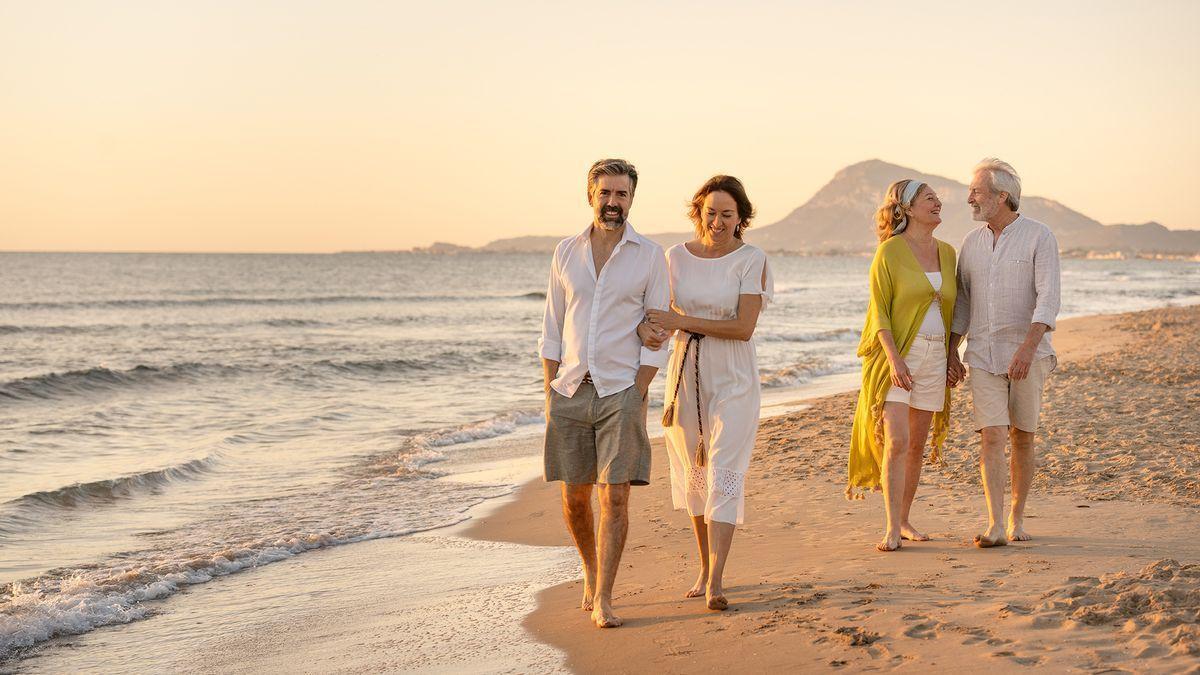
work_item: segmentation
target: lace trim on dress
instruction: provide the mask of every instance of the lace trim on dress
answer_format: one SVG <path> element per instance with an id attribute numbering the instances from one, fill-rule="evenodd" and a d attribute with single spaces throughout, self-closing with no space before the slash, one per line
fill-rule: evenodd
<path id="1" fill-rule="evenodd" d="M 745 474 L 742 472 L 738 472 L 717 468 L 713 468 L 714 492 L 719 492 L 727 496 L 734 497 L 741 495 L 743 490 Z"/>
<path id="2" fill-rule="evenodd" d="M 687 472 L 687 491 L 695 493 L 707 494 L 707 479 L 705 467 L 691 466 Z"/>

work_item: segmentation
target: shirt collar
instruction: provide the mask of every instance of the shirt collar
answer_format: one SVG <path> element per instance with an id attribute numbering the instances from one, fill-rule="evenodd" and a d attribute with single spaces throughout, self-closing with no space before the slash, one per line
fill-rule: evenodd
<path id="1" fill-rule="evenodd" d="M 1001 231 L 1001 235 L 1010 231 L 1011 230 L 1015 230 L 1017 225 L 1026 219 L 1024 215 L 1020 213 L 1018 213 L 1016 218 L 1011 222 Z M 984 221 L 978 229 L 981 233 L 984 230 L 990 230 L 989 222 Z"/>
<path id="2" fill-rule="evenodd" d="M 639 233 L 634 230 L 631 222 L 626 220 L 621 240 L 617 243 L 617 248 L 627 243 L 642 244 L 644 239 Z M 580 238 L 588 241 L 593 224 L 590 223 L 580 235 Z"/>

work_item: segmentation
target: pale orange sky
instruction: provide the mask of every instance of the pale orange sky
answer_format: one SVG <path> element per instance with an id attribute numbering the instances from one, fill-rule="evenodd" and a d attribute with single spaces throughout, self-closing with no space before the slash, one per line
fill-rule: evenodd
<path id="1" fill-rule="evenodd" d="M 323 251 L 408 248 L 440 241 L 476 245 L 508 235 L 573 233 L 588 224 L 583 173 L 597 157 L 620 155 L 638 164 L 642 177 L 630 220 L 643 232 L 686 230 L 682 204 L 706 177 L 719 172 L 741 176 L 758 206 L 761 226 L 783 217 L 848 164 L 873 157 L 965 181 L 971 166 L 984 155 L 1000 155 L 1022 172 L 1026 194 L 1052 197 L 1105 223 L 1159 221 L 1171 228 L 1200 228 L 1193 198 L 1200 176 L 1200 2 L 1120 2 L 890 3 L 877 2 L 505 2 L 28 2 L 0 0 L 0 250 Z"/>

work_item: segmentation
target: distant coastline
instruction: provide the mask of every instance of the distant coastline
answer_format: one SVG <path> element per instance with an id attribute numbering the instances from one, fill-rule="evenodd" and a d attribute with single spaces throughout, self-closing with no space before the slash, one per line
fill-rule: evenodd
<path id="1" fill-rule="evenodd" d="M 497 245 L 511 240 L 499 240 L 480 247 L 468 247 L 445 242 L 438 242 L 426 247 L 415 247 L 411 249 L 388 251 L 346 251 L 342 253 L 410 253 L 432 255 L 507 254 L 517 253 L 552 254 L 555 244 L 562 238 L 552 237 L 525 237 L 524 239 L 550 240 L 548 244 L 523 246 Z M 1128 259 L 1190 261 L 1200 262 L 1200 252 L 1188 253 L 1111 249 L 1092 249 L 1073 248 L 1060 250 L 1063 258 L 1098 260 L 1123 260 Z M 768 253 L 801 257 L 836 256 L 865 257 L 873 255 L 873 248 L 813 250 L 790 250 L 782 249 L 772 250 L 768 248 Z M 646 235 L 653 239 L 678 238 L 682 241 L 681 235 L 667 233 Z M 678 242 L 672 241 L 670 245 Z"/>
<path id="2" fill-rule="evenodd" d="M 837 172 L 825 186 L 779 221 L 750 229 L 746 239 L 766 251 L 814 255 L 869 255 L 875 248 L 875 235 L 870 224 L 879 199 L 893 181 L 911 177 L 930 185 L 943 200 L 942 223 L 936 236 L 955 245 L 975 226 L 966 202 L 967 186 L 958 181 L 874 159 L 853 164 Z M 1028 195 L 1021 197 L 1020 213 L 1047 224 L 1057 237 L 1063 255 L 1074 258 L 1128 258 L 1194 260 L 1200 255 L 1200 229 L 1169 229 L 1154 220 L 1140 224 L 1104 224 L 1055 200 Z M 563 236 L 521 236 L 499 239 L 477 248 L 441 242 L 412 250 L 424 253 L 509 252 L 550 253 Z M 646 235 L 666 247 L 692 238 L 691 232 L 671 232 Z"/>

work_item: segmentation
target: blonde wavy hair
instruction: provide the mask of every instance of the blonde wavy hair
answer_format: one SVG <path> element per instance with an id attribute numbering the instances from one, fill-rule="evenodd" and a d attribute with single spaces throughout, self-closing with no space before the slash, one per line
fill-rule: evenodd
<path id="1" fill-rule="evenodd" d="M 912 179 L 904 179 L 891 184 L 887 190 L 883 201 L 875 213 L 876 233 L 881 243 L 893 236 L 895 230 L 905 218 L 908 210 L 911 206 L 911 200 L 908 204 L 902 202 L 903 193 L 910 183 L 917 182 L 918 186 L 913 195 L 913 200 L 926 184 Z"/>

